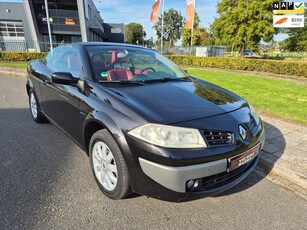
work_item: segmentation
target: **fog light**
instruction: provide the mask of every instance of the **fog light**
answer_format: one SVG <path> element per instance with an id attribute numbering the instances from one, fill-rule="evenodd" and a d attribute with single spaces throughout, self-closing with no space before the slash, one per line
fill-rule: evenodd
<path id="1" fill-rule="evenodd" d="M 189 191 L 191 191 L 197 188 L 199 184 L 199 181 L 197 180 L 192 180 L 194 179 L 187 181 L 187 185 L 186 183 L 187 189 Z"/>

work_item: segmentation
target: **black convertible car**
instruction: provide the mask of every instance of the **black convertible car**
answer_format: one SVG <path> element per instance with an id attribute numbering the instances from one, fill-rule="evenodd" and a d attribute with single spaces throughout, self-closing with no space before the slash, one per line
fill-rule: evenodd
<path id="1" fill-rule="evenodd" d="M 39 123 L 49 121 L 53 123 L 72 139 L 89 154 L 91 167 L 96 180 L 103 193 L 111 199 L 120 199 L 126 197 L 133 192 L 171 201 L 182 201 L 217 194 L 239 183 L 253 170 L 259 159 L 259 153 L 264 144 L 264 128 L 263 123 L 252 106 L 242 98 L 224 89 L 189 75 L 166 58 L 151 50 L 131 45 L 107 43 L 80 43 L 73 47 L 63 46 L 55 48 L 43 59 L 30 62 L 28 66 L 28 77 L 26 87 L 29 98 L 30 109 L 33 119 Z"/>

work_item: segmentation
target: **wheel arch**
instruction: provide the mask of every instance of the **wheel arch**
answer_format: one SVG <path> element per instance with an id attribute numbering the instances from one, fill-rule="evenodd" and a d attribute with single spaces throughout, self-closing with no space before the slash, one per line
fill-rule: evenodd
<path id="1" fill-rule="evenodd" d="M 87 154 L 89 154 L 89 148 L 90 140 L 94 133 L 95 133 L 99 130 L 103 129 L 107 129 L 114 138 L 116 141 L 118 137 L 119 137 L 123 135 L 122 131 L 121 130 L 114 121 L 113 119 L 104 113 L 96 111 L 88 115 L 85 120 L 83 127 L 83 134 L 84 148 Z"/>
<path id="2" fill-rule="evenodd" d="M 27 79 L 26 87 L 27 95 L 29 96 L 31 88 L 33 91 L 34 89 L 33 84 L 31 80 L 29 79 Z"/>

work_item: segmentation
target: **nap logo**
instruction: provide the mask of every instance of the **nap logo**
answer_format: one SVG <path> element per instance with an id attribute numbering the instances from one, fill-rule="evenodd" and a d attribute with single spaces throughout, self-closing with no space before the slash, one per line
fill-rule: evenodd
<path id="1" fill-rule="evenodd" d="M 304 14 L 304 10 L 305 6 L 304 7 L 304 2 L 274 2 L 273 5 L 273 13 L 276 14 Z"/>

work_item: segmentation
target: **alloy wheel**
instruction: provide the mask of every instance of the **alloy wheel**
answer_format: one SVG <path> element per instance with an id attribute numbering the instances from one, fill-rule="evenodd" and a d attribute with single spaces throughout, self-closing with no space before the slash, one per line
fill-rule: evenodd
<path id="1" fill-rule="evenodd" d="M 34 93 L 31 93 L 30 96 L 30 103 L 32 116 L 35 118 L 37 118 L 38 113 L 37 106 L 36 97 L 35 99 Z"/>
<path id="2" fill-rule="evenodd" d="M 110 149 L 104 142 L 99 141 L 94 144 L 92 152 L 93 155 L 92 159 L 93 163 L 93 167 L 95 175 L 100 184 L 107 190 L 112 192 L 115 188 L 117 184 L 118 178 L 118 173 L 116 164 L 114 156 L 111 150 Z"/>

